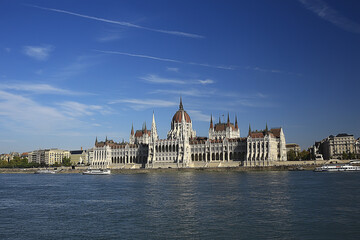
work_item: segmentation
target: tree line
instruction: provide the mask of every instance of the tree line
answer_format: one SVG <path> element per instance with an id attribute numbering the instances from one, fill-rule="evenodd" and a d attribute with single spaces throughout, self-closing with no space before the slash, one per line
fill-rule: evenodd
<path id="1" fill-rule="evenodd" d="M 50 166 L 44 163 L 28 162 L 28 160 L 25 156 L 25 158 L 20 158 L 22 157 L 15 156 L 12 160 L 8 161 L 7 162 L 6 160 L 0 161 L 0 168 L 33 168 L 44 167 L 48 167 Z M 71 166 L 73 166 L 69 157 L 64 157 L 61 163 L 55 163 L 52 167 Z"/>

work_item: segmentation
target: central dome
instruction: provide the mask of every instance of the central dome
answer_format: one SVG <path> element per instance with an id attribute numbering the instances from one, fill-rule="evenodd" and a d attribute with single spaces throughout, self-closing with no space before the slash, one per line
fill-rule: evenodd
<path id="1" fill-rule="evenodd" d="M 180 98 L 179 110 L 175 113 L 172 119 L 172 123 L 180 123 L 182 120 L 182 115 L 184 111 L 184 116 L 186 124 L 187 123 L 191 123 L 191 121 L 190 117 L 187 112 L 183 109 L 182 99 Z"/>
<path id="2" fill-rule="evenodd" d="M 187 123 L 191 123 L 191 121 L 190 117 L 186 111 L 182 110 L 178 110 L 174 115 L 172 119 L 172 122 L 175 123 L 180 123 L 182 120 L 182 112 L 184 112 L 184 116 L 185 120 Z"/>

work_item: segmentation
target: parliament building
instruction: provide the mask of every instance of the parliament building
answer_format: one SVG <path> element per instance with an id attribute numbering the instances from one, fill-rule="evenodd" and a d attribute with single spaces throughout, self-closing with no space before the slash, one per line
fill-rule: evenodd
<path id="1" fill-rule="evenodd" d="M 235 124 L 231 123 L 228 115 L 227 122 L 222 123 L 220 119 L 218 123 L 214 123 L 212 117 L 210 118 L 209 137 L 197 137 L 196 132 L 192 127 L 192 122 L 190 116 L 184 109 L 181 98 L 180 99 L 179 109 L 174 115 L 171 122 L 171 129 L 168 133 L 166 139 L 159 139 L 155 119 L 154 112 L 153 115 L 151 129 L 147 130 L 146 123 L 141 130 L 134 131 L 133 125 L 128 143 L 119 143 L 107 139 L 100 142 L 96 138 L 91 166 L 95 168 L 178 168 L 201 167 L 225 167 L 248 166 L 269 166 L 278 161 L 287 161 L 285 136 L 282 128 L 278 128 L 268 129 L 267 124 L 265 130 L 257 131 L 251 131 L 250 125 L 247 137 L 240 138 L 240 130 L 238 126 L 237 118 L 235 116 Z"/>

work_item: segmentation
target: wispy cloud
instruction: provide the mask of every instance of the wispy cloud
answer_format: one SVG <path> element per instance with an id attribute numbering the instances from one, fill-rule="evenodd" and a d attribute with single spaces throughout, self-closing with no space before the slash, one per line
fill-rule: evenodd
<path id="1" fill-rule="evenodd" d="M 179 72 L 179 68 L 173 67 L 167 67 L 167 71 L 175 72 Z"/>
<path id="2" fill-rule="evenodd" d="M 212 84 L 216 82 L 215 81 L 210 79 L 205 79 L 207 80 L 198 80 L 199 83 L 204 85 L 208 84 Z"/>
<path id="3" fill-rule="evenodd" d="M 25 54 L 28 56 L 37 60 L 43 61 L 48 59 L 50 52 L 54 49 L 52 46 L 48 45 L 44 46 L 24 46 L 23 49 L 24 54 Z"/>
<path id="4" fill-rule="evenodd" d="M 122 39 L 124 35 L 121 30 L 106 30 L 100 38 L 99 36 L 96 40 L 100 42 L 109 42 L 117 40 Z"/>
<path id="5" fill-rule="evenodd" d="M 10 52 L 11 50 L 11 48 L 5 48 L 3 49 L 7 52 Z"/>
<path id="6" fill-rule="evenodd" d="M 303 4 L 307 9 L 313 12 L 321 18 L 331 23 L 344 30 L 355 33 L 360 33 L 360 24 L 357 23 L 345 17 L 340 14 L 334 9 L 330 7 L 327 3 L 321 0 L 299 0 L 299 2 Z"/>
<path id="7" fill-rule="evenodd" d="M 151 75 L 151 74 L 144 77 L 140 77 L 140 79 L 144 80 L 151 83 L 157 83 L 162 84 L 166 83 L 173 84 L 184 84 L 187 82 L 183 80 L 182 80 L 166 78 L 163 78 L 156 75 Z"/>
<path id="8" fill-rule="evenodd" d="M 261 72 L 269 73 L 282 74 L 294 75 L 298 76 L 302 76 L 302 74 L 290 72 L 276 69 L 268 69 L 257 67 L 246 66 L 245 69 L 250 70 Z"/>
<path id="9" fill-rule="evenodd" d="M 170 101 L 163 100 L 157 99 L 121 99 L 119 100 L 115 100 L 108 103 L 110 104 L 125 103 L 129 104 L 129 106 L 135 110 L 141 110 L 149 108 L 153 108 L 166 107 L 176 106 L 178 103 Z"/>
<path id="10" fill-rule="evenodd" d="M 144 80 L 151 83 L 162 84 L 200 84 L 204 85 L 216 83 L 214 82 L 216 81 L 209 79 L 202 80 L 198 79 L 176 79 L 170 78 L 160 77 L 157 75 L 152 74 L 148 74 L 148 75 L 144 77 L 140 77 L 140 79 Z"/>
<path id="11" fill-rule="evenodd" d="M 121 55 L 134 57 L 145 58 L 149 59 L 154 60 L 169 62 L 184 64 L 201 66 L 211 68 L 221 69 L 228 70 L 234 70 L 237 68 L 234 66 L 214 65 L 208 64 L 199 63 L 191 62 L 187 62 L 179 60 L 173 59 L 164 58 L 152 56 L 140 54 L 127 53 L 125 52 L 111 51 L 97 50 L 95 49 L 94 51 L 102 53 L 111 54 Z"/>
<path id="12" fill-rule="evenodd" d="M 159 89 L 158 89 L 149 93 L 152 94 L 168 94 L 178 96 L 198 96 L 196 97 L 202 96 L 206 96 L 210 95 L 209 91 L 200 91 L 196 89 L 180 90 Z"/>
<path id="13" fill-rule="evenodd" d="M 71 101 L 66 101 L 64 102 L 56 104 L 59 105 L 64 113 L 70 116 L 75 117 L 88 116 L 93 115 L 96 113 L 107 114 L 111 113 L 111 109 L 110 108 L 106 106 L 94 105 L 89 105 L 77 102 Z"/>
<path id="14" fill-rule="evenodd" d="M 194 120 L 208 122 L 210 121 L 210 116 L 202 113 L 201 111 L 195 110 L 187 110 L 187 112 L 192 116 L 190 117 Z"/>
<path id="15" fill-rule="evenodd" d="M 35 131 L 51 131 L 65 128 L 70 125 L 69 122 L 75 125 L 75 121 L 56 109 L 52 107 L 42 105 L 34 101 L 30 98 L 0 90 L 0 110 L 1 122 L 4 124 L 2 125 L 14 130 Z"/>
<path id="16" fill-rule="evenodd" d="M 152 28 L 142 26 L 122 21 L 118 21 L 102 18 L 86 15 L 68 11 L 59 9 L 49 8 L 33 5 L 27 5 L 32 7 L 55 12 L 71 15 L 83 18 L 85 18 L 97 21 L 103 22 L 120 25 L 125 27 L 141 29 L 156 32 L 172 35 L 184 37 L 200 39 L 205 37 L 197 34 L 195 34 L 178 31 L 167 30 Z"/>
<path id="17" fill-rule="evenodd" d="M 35 84 L 19 83 L 17 84 L 0 84 L 0 89 L 5 90 L 11 90 L 29 92 L 37 94 L 52 94 L 71 95 L 75 95 L 88 94 L 86 93 L 82 93 L 69 90 L 60 88 L 46 84 Z"/>

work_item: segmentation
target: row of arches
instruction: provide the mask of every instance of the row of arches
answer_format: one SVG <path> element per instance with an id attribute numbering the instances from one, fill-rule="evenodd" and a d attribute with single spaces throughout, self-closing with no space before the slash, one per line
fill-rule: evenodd
<path id="1" fill-rule="evenodd" d="M 133 163 L 137 163 L 141 164 L 142 163 L 146 163 L 146 157 L 144 156 L 124 156 L 122 157 L 112 157 L 112 164 L 118 164 Z"/>
<path id="2" fill-rule="evenodd" d="M 191 155 L 191 160 L 194 161 L 210 161 L 223 160 L 227 161 L 229 157 L 229 160 L 239 160 L 243 159 L 244 155 L 244 153 L 236 152 L 230 152 L 228 156 L 227 152 L 226 151 L 223 155 L 222 151 L 221 153 L 212 153 L 210 159 L 210 153 L 204 154 L 206 153 L 201 153 L 197 154 L 197 153 Z"/>
<path id="3" fill-rule="evenodd" d="M 162 146 L 160 145 L 155 147 L 156 152 L 178 152 L 179 148 L 179 146 L 174 144 L 175 145 L 162 145 Z"/>

